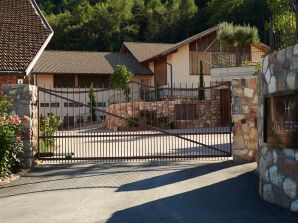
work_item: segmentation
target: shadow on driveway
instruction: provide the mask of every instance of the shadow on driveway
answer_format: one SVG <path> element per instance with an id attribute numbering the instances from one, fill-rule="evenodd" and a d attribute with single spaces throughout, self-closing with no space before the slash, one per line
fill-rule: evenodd
<path id="1" fill-rule="evenodd" d="M 134 182 L 127 184 L 122 185 L 117 191 L 118 192 L 130 191 L 147 190 L 163 186 L 172 184 L 183 181 L 201 176 L 220 170 L 234 166 L 240 165 L 231 161 L 227 161 L 225 162 L 224 162 L 209 164 L 201 166 L 198 166 L 191 168 L 184 169 L 179 171 L 173 172 L 166 174 L 157 176 L 152 178 L 148 178 L 143 180 Z"/>
<path id="2" fill-rule="evenodd" d="M 193 223 L 258 223 L 266 223 L 264 222 L 276 223 L 280 222 L 285 223 L 298 223 L 298 214 L 292 213 L 268 204 L 261 199 L 258 194 L 258 179 L 257 174 L 253 171 L 225 181 L 195 190 L 158 200 L 116 212 L 112 216 L 107 222 L 110 223 L 128 223 L 132 222 L 141 223 L 174 223 L 178 222 Z M 121 191 L 147 189 L 154 187 L 161 181 L 165 184 L 179 180 L 180 171 L 176 177 L 174 172 L 166 176 L 161 176 L 151 179 L 126 185 L 118 189 Z M 161 177 L 170 178 L 162 181 Z"/>

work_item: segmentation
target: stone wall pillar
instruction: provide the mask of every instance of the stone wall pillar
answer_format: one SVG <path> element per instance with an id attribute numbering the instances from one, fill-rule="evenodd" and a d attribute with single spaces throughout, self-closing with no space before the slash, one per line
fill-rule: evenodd
<path id="1" fill-rule="evenodd" d="M 3 90 L 3 96 L 5 96 L 12 100 L 13 105 L 11 109 L 11 112 L 21 117 L 26 116 L 30 116 L 30 124 L 25 126 L 24 127 L 24 152 L 23 156 L 24 160 L 24 163 L 27 168 L 31 168 L 33 162 L 34 156 L 37 150 L 38 142 L 38 109 L 37 105 L 38 99 L 37 86 L 29 85 L 6 84 L 2 86 Z"/>
<path id="2" fill-rule="evenodd" d="M 283 148 L 271 146 L 267 146 L 264 142 L 264 120 L 268 114 L 264 113 L 264 99 L 265 95 L 270 95 L 283 92 L 281 93 L 285 94 L 294 90 L 298 90 L 298 45 L 295 45 L 274 53 L 264 58 L 262 71 L 258 76 L 258 92 L 260 96 L 258 118 L 258 155 L 259 187 L 259 192 L 263 199 L 269 202 L 293 211 L 298 211 L 298 148 L 296 147 L 289 148 L 285 146 Z"/>
<path id="3" fill-rule="evenodd" d="M 251 78 L 247 79 L 234 79 L 232 82 L 232 117 L 234 125 L 233 126 L 233 158 L 235 161 L 242 162 L 255 161 L 255 158 L 257 146 L 257 121 L 258 97 L 256 89 L 256 78 Z"/>

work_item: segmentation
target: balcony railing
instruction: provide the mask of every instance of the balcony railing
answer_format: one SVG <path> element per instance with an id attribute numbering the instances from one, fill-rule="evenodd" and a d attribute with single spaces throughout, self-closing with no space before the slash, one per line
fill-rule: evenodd
<path id="1" fill-rule="evenodd" d="M 244 50 L 241 50 L 237 52 L 190 52 L 191 65 L 190 70 L 191 74 L 199 74 L 200 68 L 200 61 L 203 60 L 203 73 L 206 75 L 210 74 L 210 69 L 213 68 L 235 67 L 250 66 L 255 66 L 261 63 L 265 54 L 264 52 L 260 51 L 250 51 L 248 52 Z"/>
<path id="2" fill-rule="evenodd" d="M 261 63 L 265 54 L 264 52 L 257 51 L 249 53 L 244 52 L 246 51 L 241 52 L 237 53 L 216 53 L 212 55 L 212 67 L 232 67 L 251 66 L 255 66 L 260 63 Z"/>

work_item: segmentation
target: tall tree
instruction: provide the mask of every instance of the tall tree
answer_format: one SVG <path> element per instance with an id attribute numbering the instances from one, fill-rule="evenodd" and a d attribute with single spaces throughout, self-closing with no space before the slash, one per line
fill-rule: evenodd
<path id="1" fill-rule="evenodd" d="M 200 60 L 200 72 L 199 87 L 199 93 L 198 91 L 199 96 L 199 100 L 204 100 L 205 98 L 204 82 L 203 64 L 203 62 L 204 61 Z"/>
<path id="2" fill-rule="evenodd" d="M 286 46 L 293 45 L 296 41 L 295 37 L 296 29 L 296 17 L 295 12 L 296 0 L 267 0 L 268 7 L 270 10 L 271 15 L 270 17 L 270 21 L 266 24 L 267 26 L 267 30 L 272 29 L 273 33 L 279 34 L 277 38 L 281 40 L 278 42 L 276 47 L 281 48 L 288 47 Z"/>
<path id="3" fill-rule="evenodd" d="M 179 12 L 180 10 L 180 16 L 179 27 L 181 28 L 182 34 L 183 32 L 186 38 L 189 37 L 190 33 L 192 33 L 194 22 L 194 20 L 193 19 L 196 14 L 198 10 L 198 8 L 195 4 L 194 0 L 183 0 L 185 1 L 180 1 Z"/>
<path id="4" fill-rule="evenodd" d="M 249 24 L 258 28 L 261 32 L 265 32 L 265 26 L 266 22 L 269 18 L 269 13 L 268 6 L 266 2 L 268 0 L 211 0 L 208 4 L 208 19 L 207 23 L 211 26 L 218 24 L 225 21 L 230 22 L 236 24 L 244 25 Z M 261 33 L 263 38 L 266 33 Z"/>

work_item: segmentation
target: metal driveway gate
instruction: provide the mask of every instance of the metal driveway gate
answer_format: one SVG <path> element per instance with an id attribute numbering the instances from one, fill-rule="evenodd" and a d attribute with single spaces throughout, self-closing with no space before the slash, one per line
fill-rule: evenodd
<path id="1" fill-rule="evenodd" d="M 231 121 L 231 92 L 229 83 L 214 83 L 214 86 L 199 89 L 192 86 L 155 87 L 147 86 L 132 82 L 130 86 L 130 95 L 124 95 L 115 89 L 105 86 L 93 88 L 55 88 L 51 89 L 39 87 L 39 147 L 37 156 L 40 160 L 51 162 L 100 161 L 164 160 L 178 160 L 211 157 L 230 157 L 232 148 Z"/>

